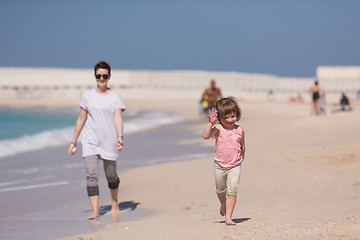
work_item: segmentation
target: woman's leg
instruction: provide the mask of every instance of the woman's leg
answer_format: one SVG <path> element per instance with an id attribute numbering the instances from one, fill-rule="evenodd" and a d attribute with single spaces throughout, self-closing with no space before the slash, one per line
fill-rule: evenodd
<path id="1" fill-rule="evenodd" d="M 90 216 L 85 219 L 90 220 L 97 220 L 99 217 L 99 192 L 98 181 L 99 173 L 98 164 L 99 158 L 97 155 L 94 155 L 90 156 L 84 157 L 86 171 L 87 181 L 86 185 L 87 187 L 87 191 L 92 208 L 93 212 Z"/>
<path id="2" fill-rule="evenodd" d="M 113 213 L 117 213 L 119 212 L 118 199 L 118 188 L 120 181 L 117 174 L 116 169 L 116 161 L 108 160 L 103 160 L 105 174 L 107 179 L 108 185 L 109 186 L 112 200 L 112 204 L 111 211 Z"/>
<path id="3" fill-rule="evenodd" d="M 316 111 L 316 115 L 320 115 L 321 111 L 320 113 L 320 99 L 318 99 L 317 101 L 316 99 L 315 105 Z"/>
<path id="4" fill-rule="evenodd" d="M 91 215 L 85 219 L 88 220 L 99 220 L 99 196 L 97 195 L 93 195 L 95 196 L 89 196 L 89 198 L 93 211 L 92 215 Z"/>
<path id="5" fill-rule="evenodd" d="M 311 114 L 310 112 L 311 116 L 315 114 L 316 116 L 316 105 L 315 101 L 312 100 L 311 105 Z"/>

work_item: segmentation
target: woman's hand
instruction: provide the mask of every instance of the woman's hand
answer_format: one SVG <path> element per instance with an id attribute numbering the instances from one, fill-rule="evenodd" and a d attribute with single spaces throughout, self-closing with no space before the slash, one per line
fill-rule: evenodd
<path id="1" fill-rule="evenodd" d="M 76 154 L 77 150 L 76 149 L 76 145 L 72 142 L 68 148 L 68 153 L 72 155 Z"/>
<path id="2" fill-rule="evenodd" d="M 119 146 L 117 148 L 118 152 L 119 150 L 120 152 L 123 147 L 123 138 L 124 137 L 120 136 L 118 138 L 118 143 L 115 145 Z"/>

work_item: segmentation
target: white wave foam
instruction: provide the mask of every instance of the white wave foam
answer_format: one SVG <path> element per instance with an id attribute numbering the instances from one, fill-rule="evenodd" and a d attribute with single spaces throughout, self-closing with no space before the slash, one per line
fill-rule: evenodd
<path id="1" fill-rule="evenodd" d="M 0 189 L 0 193 L 5 192 L 15 191 L 24 190 L 34 189 L 38 188 L 49 187 L 53 187 L 55 186 L 66 185 L 70 183 L 66 181 L 59 181 L 61 182 L 56 182 L 43 184 L 39 184 L 24 186 L 15 187 L 7 188 Z"/>
<path id="2" fill-rule="evenodd" d="M 177 115 L 169 113 L 161 112 L 157 111 L 149 112 L 142 112 L 134 111 L 127 114 L 130 118 L 130 120 L 124 122 L 124 133 L 126 134 L 140 131 L 158 127 L 158 126 L 170 124 L 182 121 L 183 119 Z"/>
<path id="3" fill-rule="evenodd" d="M 61 129 L 56 129 L 45 131 L 32 135 L 26 135 L 15 139 L 1 140 L 0 143 L 0 158 L 13 155 L 24 152 L 32 151 L 37 150 L 44 149 L 48 147 L 58 146 L 67 143 L 71 137 L 73 132 L 73 128 L 65 128 Z"/>
<path id="4" fill-rule="evenodd" d="M 31 135 L 27 135 L 14 139 L 6 139 L 0 141 L 0 158 L 2 158 L 30 151 L 45 149 L 49 147 L 60 146 L 68 143 L 71 139 L 73 132 L 74 127 L 67 127 L 69 128 L 55 129 L 45 131 L 35 134 Z M 163 125 L 174 123 L 182 121 L 182 118 L 174 114 L 154 111 L 155 112 L 144 112 L 135 111 L 127 113 L 129 114 L 128 121 L 125 117 L 124 126 L 124 134 L 128 134 L 132 133 L 157 127 Z"/>
<path id="5" fill-rule="evenodd" d="M 39 177 L 27 179 L 13 180 L 15 181 L 1 182 L 0 184 L 0 188 L 5 186 L 14 185 L 18 185 L 23 183 L 27 183 L 41 180 L 47 180 L 51 177 L 47 176 L 41 176 L 43 177 Z"/>

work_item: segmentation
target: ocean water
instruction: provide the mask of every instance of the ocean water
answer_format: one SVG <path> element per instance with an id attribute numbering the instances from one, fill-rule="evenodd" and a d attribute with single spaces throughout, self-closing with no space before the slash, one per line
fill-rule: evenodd
<path id="1" fill-rule="evenodd" d="M 39 189 L 66 185 L 79 180 L 78 174 L 75 172 L 83 168 L 83 164 L 81 156 L 81 144 L 78 145 L 78 153 L 73 156 L 68 155 L 66 150 L 72 136 L 79 109 L 65 109 L 61 111 L 49 109 L 13 110 L 1 109 L 0 115 L 0 193 L 16 192 L 24 190 Z M 132 139 L 131 135 L 139 132 L 174 123 L 181 122 L 182 118 L 174 114 L 156 111 L 125 111 L 123 116 L 124 120 L 124 136 L 126 140 Z M 137 149 L 134 151 L 129 150 L 129 145 L 126 150 L 121 151 L 122 157 L 126 156 L 122 163 L 127 168 L 135 167 L 137 166 L 132 159 L 138 156 Z M 161 159 L 157 159 L 157 161 L 149 160 L 150 164 L 156 164 Z M 73 161 L 65 161 L 70 158 Z M 80 134 L 79 142 L 82 139 Z M 134 140 L 136 143 L 140 140 Z"/>
<path id="2" fill-rule="evenodd" d="M 71 139 L 78 112 L 78 108 L 69 108 L 61 111 L 53 109 L 36 109 L 26 110 L 0 109 L 0 160 L 5 157 L 14 155 L 25 152 L 44 149 L 51 147 L 67 144 Z M 181 121 L 180 117 L 176 115 L 168 113 L 156 111 L 124 111 L 124 134 L 134 133 L 142 130 L 154 128 L 163 125 Z"/>

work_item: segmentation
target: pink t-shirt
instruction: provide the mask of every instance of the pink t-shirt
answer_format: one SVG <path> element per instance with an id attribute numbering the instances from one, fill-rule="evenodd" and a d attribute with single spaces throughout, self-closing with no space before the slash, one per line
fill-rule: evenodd
<path id="1" fill-rule="evenodd" d="M 238 126 L 235 132 L 231 132 L 224 129 L 222 125 L 218 123 L 219 129 L 219 135 L 215 137 L 215 153 L 214 160 L 221 166 L 229 169 L 234 167 L 240 164 L 243 160 L 241 148 L 242 130 L 240 126 Z"/>

